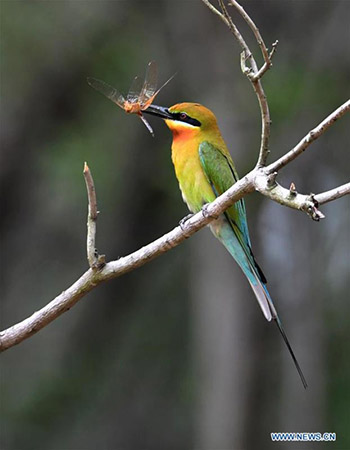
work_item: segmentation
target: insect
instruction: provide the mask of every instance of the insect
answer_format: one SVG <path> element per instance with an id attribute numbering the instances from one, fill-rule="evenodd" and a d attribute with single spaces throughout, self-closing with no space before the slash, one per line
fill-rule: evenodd
<path id="1" fill-rule="evenodd" d="M 137 76 L 134 78 L 126 98 L 115 88 L 100 80 L 90 77 L 87 78 L 87 83 L 96 90 L 104 95 L 121 108 L 127 113 L 132 114 L 137 114 L 141 119 L 153 137 L 154 133 L 150 125 L 144 117 L 142 111 L 146 110 L 152 103 L 157 95 L 163 87 L 169 83 L 174 76 L 170 77 L 157 91 L 158 68 L 156 62 L 152 61 L 147 66 L 145 78 L 143 82 L 141 78 Z"/>

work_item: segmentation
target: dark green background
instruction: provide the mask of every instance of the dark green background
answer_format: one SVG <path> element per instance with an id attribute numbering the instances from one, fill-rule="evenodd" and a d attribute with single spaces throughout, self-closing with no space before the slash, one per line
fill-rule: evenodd
<path id="1" fill-rule="evenodd" d="M 348 197 L 322 207 L 327 219 L 315 224 L 305 216 L 254 194 L 245 199 L 255 254 L 269 281 L 269 288 L 310 386 L 305 392 L 276 328 L 265 322 L 246 280 L 228 254 L 206 229 L 147 266 L 97 288 L 74 308 L 33 337 L 1 355 L 1 450 L 199 449 L 326 448 L 328 444 L 271 444 L 270 431 L 336 431 L 337 441 L 328 445 L 333 449 L 350 449 L 349 416 L 350 367 L 349 286 L 350 217 Z M 239 68 L 239 49 L 226 27 L 199 1 L 1 1 L 1 176 L 2 188 L 1 209 L 2 267 L 1 324 L 4 329 L 35 312 L 78 278 L 87 268 L 85 249 L 87 200 L 82 171 L 84 161 L 88 161 L 95 180 L 99 209 L 97 248 L 111 260 L 130 253 L 172 229 L 187 212 L 180 195 L 170 159 L 171 134 L 160 120 L 149 118 L 156 134 L 154 140 L 136 117 L 129 117 L 87 85 L 86 76 L 98 77 L 126 92 L 134 75 L 142 75 L 149 60 L 158 62 L 161 83 L 177 71 L 175 79 L 158 95 L 156 103 L 169 106 L 180 101 L 197 101 L 213 109 L 241 176 L 254 166 L 259 146 L 260 120 L 256 97 Z M 272 70 L 263 78 L 273 120 L 270 162 L 286 152 L 320 121 L 349 97 L 349 1 L 273 1 L 243 2 L 258 25 L 268 45 L 278 38 L 280 42 Z M 300 157 L 281 172 L 278 180 L 287 187 L 293 181 L 301 192 L 320 192 L 349 181 L 349 117 L 345 117 Z M 237 20 L 253 49 L 257 47 L 246 25 Z"/>

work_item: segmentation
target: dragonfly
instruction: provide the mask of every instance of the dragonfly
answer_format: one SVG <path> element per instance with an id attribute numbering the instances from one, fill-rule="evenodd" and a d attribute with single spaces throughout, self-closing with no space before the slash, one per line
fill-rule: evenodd
<path id="1" fill-rule="evenodd" d="M 171 77 L 157 90 L 158 72 L 157 64 L 154 60 L 148 63 L 144 80 L 143 82 L 140 77 L 136 76 L 132 83 L 126 98 L 116 89 L 103 81 L 90 77 L 86 78 L 89 85 L 115 103 L 127 113 L 132 114 L 137 114 L 153 137 L 154 135 L 153 129 L 143 115 L 142 112 L 146 110 L 152 103 L 162 88 L 166 86 L 173 78 L 175 74 Z"/>

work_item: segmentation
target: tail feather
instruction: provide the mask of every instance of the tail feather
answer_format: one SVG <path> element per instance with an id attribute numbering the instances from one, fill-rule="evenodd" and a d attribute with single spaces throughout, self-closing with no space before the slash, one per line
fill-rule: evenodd
<path id="1" fill-rule="evenodd" d="M 280 320 L 279 317 L 276 317 L 275 320 L 277 326 L 280 332 L 292 358 L 295 366 L 299 374 L 301 380 L 305 389 L 306 389 L 308 385 L 304 375 L 300 366 L 297 360 L 293 350 L 291 346 L 283 328 Z"/>
<path id="2" fill-rule="evenodd" d="M 265 284 L 261 282 L 256 275 L 256 284 L 252 283 L 248 277 L 248 279 L 256 297 L 263 312 L 266 318 L 270 321 L 273 319 L 276 324 L 283 339 L 287 347 L 305 389 L 307 388 L 307 382 L 288 339 L 284 330 L 281 322 Z"/>

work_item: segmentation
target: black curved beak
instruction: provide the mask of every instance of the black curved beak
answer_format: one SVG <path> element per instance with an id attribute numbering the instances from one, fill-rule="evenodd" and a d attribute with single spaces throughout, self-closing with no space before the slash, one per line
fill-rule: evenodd
<path id="1" fill-rule="evenodd" d="M 168 108 L 151 104 L 148 108 L 142 111 L 142 113 L 146 113 L 149 114 L 165 119 L 174 119 L 173 115 L 169 112 Z"/>

